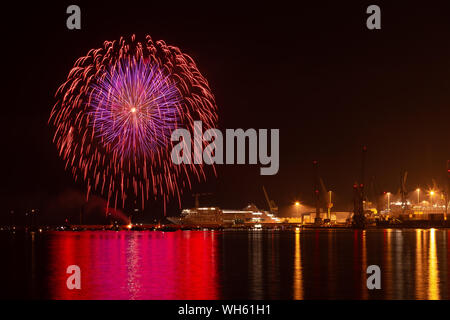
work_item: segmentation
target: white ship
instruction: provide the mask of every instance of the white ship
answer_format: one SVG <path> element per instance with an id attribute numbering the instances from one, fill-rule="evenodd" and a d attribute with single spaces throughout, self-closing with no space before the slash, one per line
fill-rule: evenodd
<path id="1" fill-rule="evenodd" d="M 271 224 L 280 222 L 279 218 L 268 212 L 259 210 L 255 205 L 251 204 L 241 210 L 235 210 L 221 209 L 217 207 L 198 207 L 190 209 L 184 209 L 179 217 L 167 217 L 168 220 L 178 225 L 204 227 L 219 226 L 219 227 L 252 225 L 256 226 L 264 224 Z"/>

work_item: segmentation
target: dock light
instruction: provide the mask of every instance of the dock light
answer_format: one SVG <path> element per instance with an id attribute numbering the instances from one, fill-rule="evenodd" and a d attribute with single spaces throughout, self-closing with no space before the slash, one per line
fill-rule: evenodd
<path id="1" fill-rule="evenodd" d="M 300 203 L 301 202 L 297 201 L 294 203 L 296 210 L 296 214 L 297 218 L 299 215 L 299 211 Z"/>
<path id="2" fill-rule="evenodd" d="M 391 205 L 390 201 L 391 193 L 389 192 L 387 192 L 388 204 L 388 212 L 390 212 L 390 203 Z"/>
<path id="3" fill-rule="evenodd" d="M 128 224 L 127 227 L 129 229 L 133 228 L 132 227 L 132 224 Z"/>
<path id="4" fill-rule="evenodd" d="M 430 194 L 431 206 L 435 205 L 434 204 L 433 202 L 435 193 L 437 193 L 433 190 L 431 190 L 429 194 Z"/>

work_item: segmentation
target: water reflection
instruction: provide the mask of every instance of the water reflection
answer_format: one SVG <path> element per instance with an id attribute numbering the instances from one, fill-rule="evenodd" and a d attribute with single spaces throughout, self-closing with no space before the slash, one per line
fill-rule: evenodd
<path id="1" fill-rule="evenodd" d="M 429 268 L 428 291 L 428 300 L 439 300 L 439 281 L 438 266 L 438 262 L 436 248 L 436 229 L 430 229 L 429 250 L 429 259 L 428 257 L 429 264 Z"/>
<path id="2" fill-rule="evenodd" d="M 48 278 L 50 290 L 50 298 L 59 299 L 218 299 L 217 282 L 217 254 L 216 247 L 217 243 L 214 233 L 206 232 L 153 233 L 149 232 L 97 232 L 91 233 L 86 232 L 77 234 L 61 233 L 53 235 L 50 248 L 51 261 L 49 268 Z M 65 282 L 67 276 L 65 272 L 67 266 L 73 264 L 80 266 L 82 275 L 82 290 L 67 290 Z"/>
<path id="3" fill-rule="evenodd" d="M 386 293 L 386 298 L 389 299 L 393 299 L 393 294 L 392 281 L 393 277 L 392 266 L 392 245 L 391 241 L 392 235 L 392 229 L 388 229 L 386 230 L 385 231 L 385 235 L 386 239 L 384 248 L 383 252 L 385 253 L 385 260 L 384 258 L 385 267 L 382 269 L 386 279 L 385 283 Z"/>
<path id="4" fill-rule="evenodd" d="M 249 267 L 251 269 L 249 273 L 250 279 L 251 295 L 250 299 L 263 299 L 264 292 L 263 291 L 263 266 L 262 239 L 262 235 L 263 235 L 261 230 L 256 230 L 249 232 L 249 240 L 248 253 L 250 258 L 250 262 Z"/>
<path id="5" fill-rule="evenodd" d="M 303 280 L 302 275 L 301 258 L 300 235 L 300 230 L 296 229 L 295 232 L 295 247 L 294 270 L 293 278 L 294 288 L 294 294 L 293 299 L 296 300 L 302 300 L 303 298 Z"/>
<path id="6" fill-rule="evenodd" d="M 362 285 L 361 289 L 362 295 L 362 299 L 367 299 L 368 297 L 367 283 L 366 280 L 367 280 L 367 276 L 366 271 L 368 266 L 367 263 L 367 257 L 366 236 L 366 230 L 363 230 L 361 234 L 362 242 L 362 248 L 361 269 L 361 285 Z"/>
<path id="7" fill-rule="evenodd" d="M 404 259 L 404 255 L 403 232 L 402 230 L 394 230 L 394 237 L 395 239 L 392 245 L 394 250 L 395 267 L 394 268 L 394 287 L 393 291 L 394 295 L 394 299 L 404 299 L 404 293 L 403 289 L 405 285 L 404 276 L 403 265 L 408 266 L 408 259 Z"/>
<path id="8" fill-rule="evenodd" d="M 423 263 L 424 265 L 423 252 L 423 231 L 419 229 L 417 230 L 416 231 L 416 257 L 415 276 L 416 298 L 417 299 L 422 300 L 426 298 L 424 294 L 425 294 L 426 291 L 424 289 L 425 286 L 423 281 L 422 278 L 424 276 Z"/>
<path id="9" fill-rule="evenodd" d="M 449 299 L 449 265 L 450 261 L 449 230 L 403 230 L 387 229 L 383 230 L 318 230 L 227 232 L 196 231 L 158 232 L 70 232 L 50 233 L 18 239 L 2 239 L 5 262 L 0 265 L 0 274 L 29 274 L 22 279 L 24 296 L 44 297 L 54 299 L 317 299 Z M 66 267 L 73 264 L 81 267 L 82 290 L 68 290 L 66 286 Z M 367 265 L 380 265 L 382 285 L 381 290 L 367 290 Z M 2 279 L 4 291 L 8 292 L 20 284 L 14 275 Z M 21 255 L 28 255 L 22 261 L 18 254 L 23 247 L 29 248 Z M 17 246 L 15 250 L 4 245 Z"/>
<path id="10" fill-rule="evenodd" d="M 268 295 L 264 298 L 272 299 L 276 299 L 280 297 L 280 263 L 279 265 L 280 260 L 279 231 L 274 231 L 267 234 L 269 242 L 268 247 L 267 268 L 271 268 L 268 271 L 268 283 L 267 281 Z"/>
<path id="11" fill-rule="evenodd" d="M 127 289 L 129 293 L 129 298 L 133 300 L 137 298 L 141 295 L 142 286 L 141 285 L 140 273 L 138 272 L 140 263 L 141 263 L 140 259 L 143 258 L 138 254 L 143 253 L 145 254 L 146 250 L 140 250 L 139 246 L 141 242 L 139 239 L 140 237 L 138 233 L 133 233 L 130 237 L 128 246 L 126 249 L 126 255 L 127 277 Z"/>
<path id="12" fill-rule="evenodd" d="M 333 296 L 335 295 L 336 284 L 335 277 L 333 276 L 336 271 L 335 266 L 335 261 L 337 248 L 334 246 L 335 238 L 335 232 L 329 232 L 328 235 L 328 267 L 327 272 L 329 277 L 333 277 L 330 281 L 330 295 Z"/>

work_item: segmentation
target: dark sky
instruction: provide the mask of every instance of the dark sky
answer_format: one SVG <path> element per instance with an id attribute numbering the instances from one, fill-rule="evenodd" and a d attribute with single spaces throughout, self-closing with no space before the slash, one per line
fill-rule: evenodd
<path id="1" fill-rule="evenodd" d="M 215 193 L 205 203 L 230 208 L 239 208 L 251 201 L 262 207 L 266 206 L 261 188 L 265 185 L 271 197 L 281 206 L 287 206 L 297 199 L 312 204 L 312 160 L 320 161 L 320 172 L 328 189 L 335 191 L 338 209 L 351 209 L 352 183 L 359 177 L 362 145 L 369 147 L 367 176 L 374 176 L 383 190 L 397 192 L 401 170 L 409 170 L 408 189 L 432 184 L 432 178 L 444 182 L 446 160 L 450 158 L 450 6 L 444 2 L 430 2 L 393 1 L 385 2 L 311 1 L 294 5 L 277 1 L 267 4 L 223 1 L 195 2 L 183 5 L 164 1 L 121 1 L 116 4 L 63 1 L 51 5 L 40 2 L 9 5 L 2 11 L 2 69 L 3 83 L 1 128 L 2 144 L 1 215 L 13 207 L 39 206 L 66 190 L 85 192 L 83 185 L 74 183 L 51 141 L 51 131 L 47 124 L 48 117 L 55 100 L 53 96 L 77 58 L 86 54 L 89 49 L 101 46 L 104 40 L 112 40 L 135 33 L 141 40 L 148 33 L 155 40 L 162 39 L 192 56 L 213 90 L 219 109 L 220 128 L 280 128 L 280 170 L 276 176 L 259 176 L 259 166 L 219 166 L 217 179 L 211 175 L 207 183 L 195 184 L 194 191 Z M 79 4 L 82 12 L 82 30 L 72 31 L 66 29 L 66 7 L 71 4 Z M 366 9 L 369 4 L 379 4 L 382 12 L 382 30 L 369 31 L 366 27 Z M 182 201 L 185 206 L 193 205 L 192 192 L 186 190 Z M 145 213 L 149 216 L 160 214 L 156 208 Z M 176 213 L 176 206 L 168 210 Z"/>

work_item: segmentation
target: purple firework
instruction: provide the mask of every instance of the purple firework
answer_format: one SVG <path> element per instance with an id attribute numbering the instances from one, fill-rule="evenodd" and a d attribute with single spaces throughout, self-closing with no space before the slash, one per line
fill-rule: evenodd
<path id="1" fill-rule="evenodd" d="M 120 61 L 112 66 L 103 74 L 98 82 L 92 85 L 91 97 L 89 103 L 92 116 L 91 121 L 96 135 L 103 141 L 104 145 L 124 157 L 150 155 L 160 147 L 165 147 L 170 139 L 170 135 L 177 126 L 180 119 L 181 107 L 181 96 L 175 84 L 162 70 L 156 63 L 147 63 L 140 59 L 126 59 Z"/>

